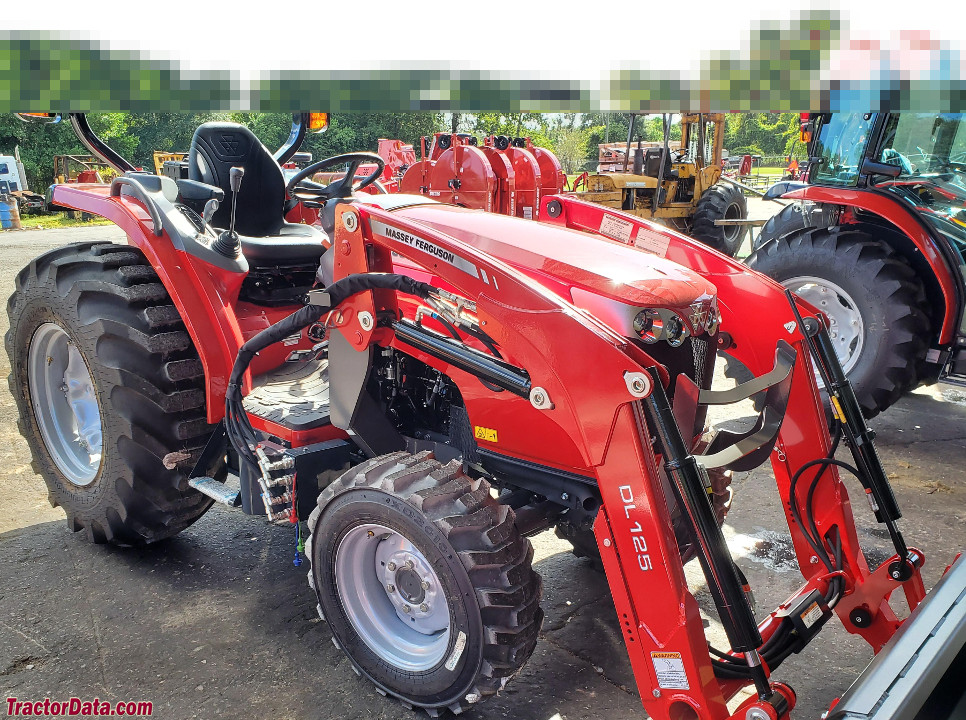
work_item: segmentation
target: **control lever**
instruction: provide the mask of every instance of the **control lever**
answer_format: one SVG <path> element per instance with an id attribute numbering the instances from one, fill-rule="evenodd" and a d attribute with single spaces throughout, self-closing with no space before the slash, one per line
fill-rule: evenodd
<path id="1" fill-rule="evenodd" d="M 206 232 L 209 225 L 214 214 L 220 206 L 218 199 L 212 198 L 206 202 L 202 215 L 202 222 L 201 235 Z"/>
<path id="2" fill-rule="evenodd" d="M 213 250 L 229 258 L 237 258 L 240 252 L 240 242 L 235 231 L 236 211 L 238 194 L 240 190 L 245 171 L 243 167 L 232 167 L 229 172 L 230 180 L 230 188 L 232 192 L 230 221 L 228 229 L 222 232 L 212 246 Z M 205 209 L 207 213 L 207 204 Z"/>

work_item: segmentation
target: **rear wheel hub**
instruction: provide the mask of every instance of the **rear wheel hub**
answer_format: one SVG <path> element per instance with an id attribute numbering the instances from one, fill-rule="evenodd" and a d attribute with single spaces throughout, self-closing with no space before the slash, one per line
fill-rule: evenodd
<path id="1" fill-rule="evenodd" d="M 64 329 L 56 323 L 46 322 L 37 328 L 30 343 L 27 366 L 28 382 L 34 415 L 45 445 L 59 471 L 74 485 L 84 487 L 94 482 L 100 465 L 102 450 L 102 430 L 100 412 L 91 374 L 81 354 Z"/>
<path id="2" fill-rule="evenodd" d="M 845 373 L 848 374 L 856 365 L 863 349 L 865 328 L 862 316 L 854 299 L 838 285 L 824 278 L 805 276 L 792 278 L 783 282 L 784 286 L 797 294 L 825 314 L 829 320 L 829 335 Z"/>

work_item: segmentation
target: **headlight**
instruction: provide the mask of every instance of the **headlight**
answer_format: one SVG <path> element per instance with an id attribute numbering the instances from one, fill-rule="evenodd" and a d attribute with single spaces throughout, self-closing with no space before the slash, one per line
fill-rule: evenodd
<path id="1" fill-rule="evenodd" d="M 664 323 L 660 315 L 654 309 L 645 309 L 637 314 L 634 319 L 633 324 L 634 330 L 643 341 L 647 343 L 653 343 L 658 341 L 663 333 Z"/>
<path id="2" fill-rule="evenodd" d="M 665 328 L 665 338 L 669 345 L 676 347 L 680 346 L 684 341 L 688 335 L 688 333 L 681 318 L 676 315 L 674 315 L 669 318 Z"/>

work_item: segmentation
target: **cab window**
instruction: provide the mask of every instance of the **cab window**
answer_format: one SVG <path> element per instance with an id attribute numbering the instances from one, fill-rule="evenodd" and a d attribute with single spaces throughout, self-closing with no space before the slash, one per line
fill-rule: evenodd
<path id="1" fill-rule="evenodd" d="M 868 114 L 834 114 L 821 125 L 815 148 L 815 155 L 821 160 L 815 167 L 812 181 L 818 184 L 844 186 L 855 186 L 858 180 L 860 165 L 864 156 L 874 115 Z"/>

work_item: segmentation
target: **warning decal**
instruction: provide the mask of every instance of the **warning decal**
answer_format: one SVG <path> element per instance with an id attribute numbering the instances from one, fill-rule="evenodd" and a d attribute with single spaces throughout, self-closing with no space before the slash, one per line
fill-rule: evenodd
<path id="1" fill-rule="evenodd" d="M 498 434 L 496 430 L 479 426 L 474 426 L 474 434 L 476 439 L 484 440 L 489 442 L 498 443 Z"/>
<path id="2" fill-rule="evenodd" d="M 670 238 L 657 232 L 641 226 L 638 230 L 634 244 L 637 248 L 656 255 L 660 257 L 665 257 L 670 244 Z"/>
<path id="3" fill-rule="evenodd" d="M 650 652 L 659 687 L 663 689 L 677 689 L 686 690 L 690 689 L 681 653 L 673 652 Z"/>
<path id="4" fill-rule="evenodd" d="M 626 244 L 630 244 L 633 227 L 633 223 L 605 213 L 602 218 L 599 231 L 602 234 L 622 242 Z"/>
<path id="5" fill-rule="evenodd" d="M 822 617 L 823 613 L 821 608 L 817 602 L 813 602 L 801 616 L 803 622 L 807 628 L 811 628 Z"/>

